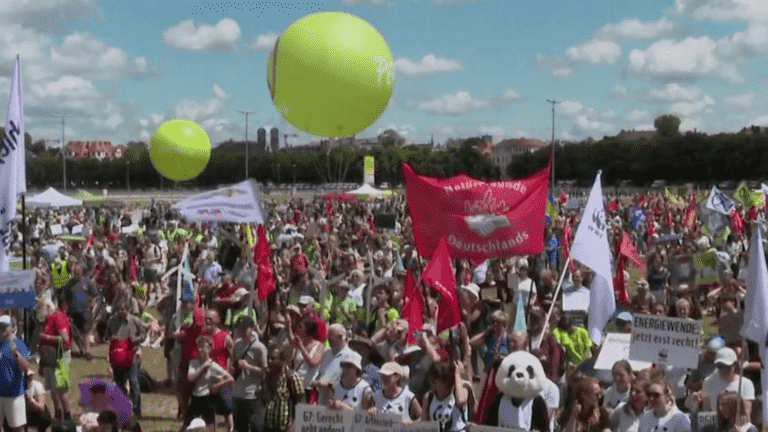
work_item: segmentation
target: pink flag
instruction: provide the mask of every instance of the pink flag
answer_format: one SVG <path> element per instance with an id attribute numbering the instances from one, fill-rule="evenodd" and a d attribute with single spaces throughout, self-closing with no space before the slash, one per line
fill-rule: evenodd
<path id="1" fill-rule="evenodd" d="M 258 239 L 254 254 L 254 262 L 258 268 L 257 282 L 259 299 L 262 301 L 266 299 L 271 292 L 275 290 L 275 285 L 270 258 L 271 254 L 271 248 L 263 224 L 259 224 L 257 232 Z"/>

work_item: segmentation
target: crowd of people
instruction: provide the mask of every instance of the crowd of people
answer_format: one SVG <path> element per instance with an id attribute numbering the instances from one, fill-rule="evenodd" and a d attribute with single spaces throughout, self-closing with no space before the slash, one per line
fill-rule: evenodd
<path id="1" fill-rule="evenodd" d="M 38 306 L 27 315 L 11 307 L 0 321 L 0 414 L 10 431 L 23 430 L 24 425 L 63 431 L 78 425 L 82 431 L 142 430 L 143 357 L 147 350 L 162 349 L 167 366 L 163 384 L 175 390 L 181 431 L 215 431 L 218 418 L 226 432 L 291 432 L 297 403 L 396 414 L 405 422 L 438 421 L 442 432 L 466 431 L 471 423 L 485 424 L 489 416 L 489 379 L 505 356 L 522 349 L 539 358 L 547 378 L 541 394 L 547 405 L 547 430 L 572 432 L 593 431 L 683 432 L 692 430 L 696 412 L 716 411 L 719 431 L 753 432 L 760 429 L 762 406 L 758 347 L 740 337 L 750 234 L 763 222 L 745 223 L 726 238 L 704 235 L 703 222 L 685 223 L 685 209 L 659 193 L 633 194 L 606 193 L 608 230 L 613 256 L 618 257 L 622 234 L 627 232 L 648 268 L 635 280 L 626 272 L 630 295 L 606 328 L 606 332 L 631 333 L 635 313 L 712 321 L 714 330 L 703 336 L 699 366 L 694 369 L 660 365 L 637 371 L 626 359 L 616 362 L 611 370 L 594 369 L 601 348 L 586 332 L 591 271 L 575 262 L 566 266 L 566 243 L 581 217 L 585 194 L 568 198 L 577 205 L 561 205 L 548 226 L 542 255 L 493 259 L 480 263 L 452 260 L 461 307 L 461 324 L 437 335 L 438 293 L 419 283 L 425 297 L 424 326 L 414 330 L 402 316 L 404 282 L 409 269 L 418 277 L 428 260 L 417 255 L 405 196 L 365 201 L 339 202 L 305 198 L 263 203 L 276 289 L 260 300 L 253 259 L 255 225 L 185 221 L 168 203 L 134 206 L 28 210 L 27 235 Z M 109 379 L 131 402 L 127 416 L 105 402 L 75 407 L 76 385 L 62 385 L 62 361 L 78 356 L 92 362 L 94 345 L 108 344 Z M 717 253 L 717 279 L 706 284 L 693 283 L 692 254 L 712 250 Z M 51 233 L 51 226 L 82 227 L 82 239 L 62 241 Z M 394 227 L 377 227 L 376 216 L 396 214 Z M 11 236 L 13 253 L 21 257 L 20 224 Z M 92 400 L 102 400 L 109 386 L 91 386 Z M 187 248 L 191 276 L 177 270 Z M 631 222 L 635 210 L 642 209 L 648 218 L 638 225 Z M 559 272 L 566 272 L 562 289 L 555 293 Z M 519 324 L 518 303 L 524 304 L 524 327 Z M 44 399 L 48 391 L 53 402 L 53 414 Z M 750 222 L 750 209 L 736 208 Z"/>

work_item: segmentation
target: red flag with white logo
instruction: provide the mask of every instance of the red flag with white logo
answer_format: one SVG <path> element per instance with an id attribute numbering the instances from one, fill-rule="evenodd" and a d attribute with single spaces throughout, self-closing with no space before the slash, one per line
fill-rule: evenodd
<path id="1" fill-rule="evenodd" d="M 438 333 L 457 325 L 461 322 L 461 316 L 457 289 L 455 285 L 454 272 L 450 261 L 450 257 L 447 240 L 443 238 L 436 250 L 422 275 L 421 280 L 428 284 L 431 288 L 439 293 L 441 297 L 437 313 L 438 317 L 436 329 Z"/>

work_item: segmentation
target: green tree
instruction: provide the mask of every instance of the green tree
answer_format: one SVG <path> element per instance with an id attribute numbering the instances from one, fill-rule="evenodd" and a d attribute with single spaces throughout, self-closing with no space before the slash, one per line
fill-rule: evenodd
<path id="1" fill-rule="evenodd" d="M 659 135 L 663 137 L 671 137 L 679 135 L 679 128 L 681 121 L 676 115 L 665 114 L 656 118 L 654 121 L 654 126 L 658 132 Z"/>

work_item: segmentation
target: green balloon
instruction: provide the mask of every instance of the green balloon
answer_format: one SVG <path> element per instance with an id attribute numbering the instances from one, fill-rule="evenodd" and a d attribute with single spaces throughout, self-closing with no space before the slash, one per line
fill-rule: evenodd
<path id="1" fill-rule="evenodd" d="M 371 24 L 356 16 L 341 12 L 322 12 L 308 15 L 292 23 L 277 40 L 268 61 L 267 80 L 273 102 L 284 118 L 295 127 L 312 135 L 331 137 L 342 137 L 358 133 L 376 121 L 386 109 L 394 88 L 395 72 L 392 54 L 383 36 Z"/>
<path id="2" fill-rule="evenodd" d="M 192 120 L 178 118 L 163 122 L 157 129 L 151 139 L 149 151 L 151 161 L 156 170 L 166 178 L 176 181 L 185 181 L 194 178 L 200 174 L 206 166 L 210 158 L 211 150 L 211 144 L 207 133 L 204 128 Z"/>

